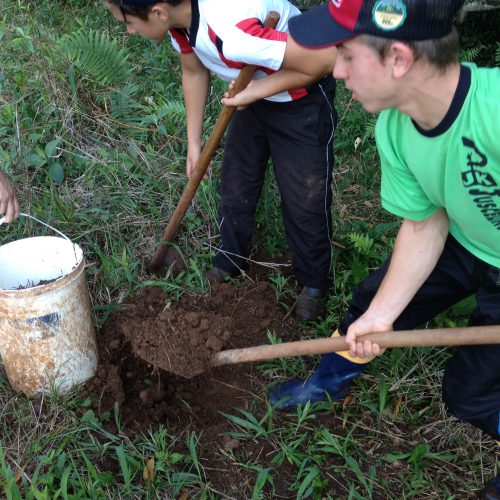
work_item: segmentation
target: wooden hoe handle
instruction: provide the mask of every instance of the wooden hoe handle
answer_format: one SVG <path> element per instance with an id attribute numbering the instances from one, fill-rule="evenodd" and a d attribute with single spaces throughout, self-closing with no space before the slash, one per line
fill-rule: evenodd
<path id="1" fill-rule="evenodd" d="M 404 347 L 447 346 L 493 344 L 500 344 L 500 325 L 490 326 L 430 329 L 370 333 L 362 337 L 370 340 L 385 348 Z M 335 337 L 291 342 L 272 345 L 264 345 L 247 348 L 221 351 L 215 355 L 212 365 L 217 366 L 303 355 L 320 354 L 331 352 L 346 351 L 348 347 L 343 337 Z"/>
<path id="2" fill-rule="evenodd" d="M 193 173 L 184 189 L 181 197 L 168 225 L 162 237 L 162 240 L 148 266 L 149 270 L 154 271 L 160 267 L 168 251 L 168 243 L 173 241 L 186 212 L 197 190 L 200 183 L 203 178 L 218 147 L 228 125 L 236 109 L 234 106 L 223 106 L 222 110 L 206 143 L 195 166 Z M 229 93 L 231 98 L 237 94 L 247 86 L 257 68 L 255 65 L 248 65 L 242 68 L 235 82 L 234 87 Z M 264 27 L 275 28 L 281 16 L 276 11 L 270 11 L 267 16 L 264 23 Z"/>

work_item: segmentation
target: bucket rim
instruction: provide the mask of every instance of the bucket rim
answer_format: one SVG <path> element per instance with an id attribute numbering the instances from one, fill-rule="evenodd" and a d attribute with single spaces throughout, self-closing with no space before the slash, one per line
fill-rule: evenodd
<path id="1" fill-rule="evenodd" d="M 55 291 L 69 284 L 81 274 L 85 267 L 85 260 L 82 248 L 77 244 L 66 238 L 66 239 L 59 236 L 54 236 L 48 235 L 46 236 L 36 236 L 25 238 L 20 238 L 6 244 L 0 245 L 0 249 L 4 248 L 12 244 L 16 244 L 23 241 L 46 239 L 56 239 L 63 242 L 66 245 L 71 245 L 75 254 L 75 264 L 69 272 L 65 272 L 60 276 L 46 283 L 33 286 L 18 288 L 0 288 L 0 297 L 17 298 L 22 298 L 30 296 L 36 296 Z"/>

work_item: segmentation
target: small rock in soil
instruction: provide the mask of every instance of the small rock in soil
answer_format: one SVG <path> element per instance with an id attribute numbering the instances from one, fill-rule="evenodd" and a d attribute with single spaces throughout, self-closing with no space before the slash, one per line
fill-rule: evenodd
<path id="1" fill-rule="evenodd" d="M 240 442 L 238 439 L 232 438 L 234 439 L 224 440 L 223 447 L 223 449 L 226 451 L 235 450 L 239 448 L 240 446 Z"/>
<path id="2" fill-rule="evenodd" d="M 208 349 L 212 349 L 214 351 L 219 352 L 222 348 L 224 344 L 224 341 L 220 338 L 214 335 L 210 336 L 206 342 L 206 346 Z"/>

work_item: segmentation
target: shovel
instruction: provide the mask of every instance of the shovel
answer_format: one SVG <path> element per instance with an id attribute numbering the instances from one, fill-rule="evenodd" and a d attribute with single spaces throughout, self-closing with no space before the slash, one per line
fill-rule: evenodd
<path id="1" fill-rule="evenodd" d="M 181 335 L 171 324 L 166 330 L 167 336 L 158 336 L 158 345 L 149 345 L 145 350 L 141 336 L 132 335 L 129 339 L 138 356 L 157 368 L 176 374 L 189 379 L 201 374 L 211 368 L 248 362 L 256 362 L 270 359 L 344 351 L 349 350 L 344 337 L 325 338 L 282 343 L 273 345 L 263 345 L 215 352 L 203 343 L 194 347 L 188 339 L 189 335 Z M 375 342 L 383 348 L 406 347 L 449 346 L 492 344 L 500 344 L 500 325 L 486 326 L 379 332 L 367 334 L 364 338 Z"/>
<path id="2" fill-rule="evenodd" d="M 194 171 L 185 187 L 181 197 L 169 223 L 166 228 L 161 241 L 147 267 L 148 271 L 155 272 L 173 266 L 175 272 L 184 268 L 184 261 L 178 251 L 168 244 L 172 244 L 186 212 L 209 166 L 215 152 L 230 121 L 236 109 L 234 106 L 224 106 L 205 145 L 195 166 Z M 240 72 L 235 82 L 234 87 L 229 93 L 230 98 L 237 94 L 247 86 L 257 68 L 255 65 L 246 65 Z M 263 27 L 275 28 L 280 18 L 278 12 L 270 11 L 265 19 Z"/>
<path id="3" fill-rule="evenodd" d="M 500 344 L 500 325 L 485 326 L 454 328 L 424 329 L 418 330 L 394 331 L 371 333 L 363 336 L 363 339 L 370 340 L 385 348 L 410 347 L 447 346 L 493 344 Z M 345 351 L 349 349 L 343 337 L 336 337 L 290 342 L 272 345 L 264 345 L 246 348 L 221 351 L 215 355 L 212 361 L 212 366 L 221 366 L 247 362 L 267 360 L 277 358 Z"/>

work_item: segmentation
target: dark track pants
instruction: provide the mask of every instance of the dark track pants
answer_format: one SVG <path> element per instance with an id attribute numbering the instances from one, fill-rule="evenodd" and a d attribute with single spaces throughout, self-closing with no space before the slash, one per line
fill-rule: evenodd
<path id="1" fill-rule="evenodd" d="M 300 284 L 325 289 L 330 285 L 331 259 L 331 207 L 332 197 L 331 186 L 333 162 L 332 138 L 337 119 L 333 103 L 335 84 L 329 76 L 318 83 L 310 94 L 297 101 L 278 103 L 261 100 L 234 115 L 228 129 L 222 166 L 220 191 L 221 197 L 220 229 L 222 242 L 214 259 L 214 265 L 230 272 L 245 267 L 245 258 L 250 255 L 256 206 L 263 186 L 268 161 L 271 156 L 278 186 L 281 194 L 284 225 L 289 246 L 293 254 L 293 264 L 296 278 Z"/>
<path id="2" fill-rule="evenodd" d="M 449 236 L 442 254 L 434 270 L 407 307 L 393 325 L 395 330 L 411 329 L 421 325 L 449 307 L 472 294 L 476 294 L 477 306 L 469 320 L 471 326 L 500 324 L 500 270 L 480 260 L 470 253 L 451 236 Z M 451 359 L 447 362 L 442 383 L 443 391 L 443 399 L 452 413 L 458 418 L 471 423 L 496 439 L 500 439 L 499 419 L 500 405 L 500 345 L 460 346 Z M 383 267 L 370 275 L 355 289 L 350 307 L 339 328 L 344 335 L 350 324 L 365 312 L 382 281 L 389 263 L 389 259 Z"/>

